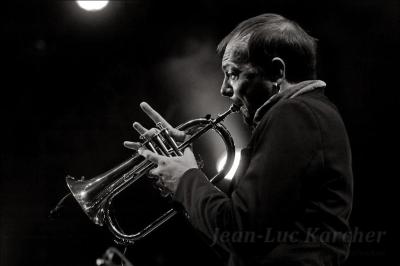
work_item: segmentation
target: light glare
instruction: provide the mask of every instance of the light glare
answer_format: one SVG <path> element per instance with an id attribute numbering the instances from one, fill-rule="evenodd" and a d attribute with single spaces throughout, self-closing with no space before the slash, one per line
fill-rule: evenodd
<path id="1" fill-rule="evenodd" d="M 80 198 L 82 198 L 86 197 L 86 193 L 87 195 L 86 191 L 81 191 L 79 194 Z"/>
<path id="2" fill-rule="evenodd" d="M 79 6 L 84 9 L 88 11 L 97 11 L 102 9 L 107 6 L 109 1 L 104 0 L 102 1 L 76 1 Z"/>
<path id="3" fill-rule="evenodd" d="M 232 166 L 228 173 L 224 178 L 230 180 L 232 179 L 239 165 L 240 159 L 241 154 L 240 151 L 236 151 L 234 161 Z M 220 159 L 218 160 L 217 165 L 217 170 L 218 172 L 222 171 L 222 170 L 225 165 L 227 158 L 226 154 L 224 154 L 224 156 Z"/>

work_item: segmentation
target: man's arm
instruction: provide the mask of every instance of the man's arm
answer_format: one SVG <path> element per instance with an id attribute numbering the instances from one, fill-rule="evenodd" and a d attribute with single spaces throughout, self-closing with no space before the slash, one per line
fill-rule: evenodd
<path id="1" fill-rule="evenodd" d="M 320 133 L 317 122 L 309 108 L 302 103 L 293 99 L 288 100 L 271 110 L 269 114 L 261 121 L 253 136 L 251 160 L 245 173 L 240 179 L 230 198 L 211 184 L 200 170 L 192 169 L 186 172 L 180 180 L 175 196 L 175 200 L 182 203 L 189 215 L 193 225 L 213 240 L 225 242 L 219 244 L 231 246 L 231 238 L 215 238 L 223 233 L 227 236 L 233 236 L 235 232 L 265 232 L 266 228 L 280 226 L 293 220 L 299 209 L 302 181 L 300 177 L 320 147 Z"/>

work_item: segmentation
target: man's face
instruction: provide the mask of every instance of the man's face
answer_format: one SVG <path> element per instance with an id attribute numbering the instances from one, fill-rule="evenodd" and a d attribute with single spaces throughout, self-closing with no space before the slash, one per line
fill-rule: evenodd
<path id="1" fill-rule="evenodd" d="M 272 83 L 266 79 L 264 75 L 249 62 L 243 52 L 246 48 L 248 42 L 237 40 L 231 40 L 225 50 L 222 61 L 222 69 L 224 73 L 224 80 L 221 89 L 221 94 L 231 99 L 233 103 L 241 107 L 241 112 L 245 120 L 250 125 L 256 111 L 271 95 L 272 87 Z"/>

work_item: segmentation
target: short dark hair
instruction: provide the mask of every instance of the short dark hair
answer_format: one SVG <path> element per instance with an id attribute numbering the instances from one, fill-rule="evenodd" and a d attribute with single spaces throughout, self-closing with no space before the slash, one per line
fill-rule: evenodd
<path id="1" fill-rule="evenodd" d="M 280 57 L 285 61 L 286 67 L 286 79 L 291 82 L 296 82 L 308 79 L 315 79 L 316 75 L 316 58 L 317 40 L 305 32 L 297 23 L 277 14 L 264 14 L 248 19 L 242 22 L 220 42 L 217 48 L 217 53 L 222 57 L 229 42 L 234 39 L 239 40 L 249 38 L 245 56 L 247 60 L 268 73 L 268 69 L 271 67 L 270 63 L 273 57 Z"/>

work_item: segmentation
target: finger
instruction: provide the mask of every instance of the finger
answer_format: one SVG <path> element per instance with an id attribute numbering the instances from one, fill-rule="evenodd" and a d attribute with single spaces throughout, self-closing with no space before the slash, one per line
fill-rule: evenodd
<path id="1" fill-rule="evenodd" d="M 184 141 L 186 135 L 185 132 L 174 128 L 156 111 L 147 103 L 143 101 L 140 105 L 143 111 L 152 119 L 154 123 L 161 123 L 162 126 L 168 129 L 172 137 L 179 141 Z"/>
<path id="2" fill-rule="evenodd" d="M 142 135 L 148 131 L 148 130 L 144 127 L 138 122 L 134 122 L 133 124 L 133 128 L 141 135 Z"/>
<path id="3" fill-rule="evenodd" d="M 156 124 L 160 122 L 164 128 L 165 127 L 171 129 L 172 127 L 164 118 L 147 103 L 146 102 L 142 102 L 140 105 L 141 109 L 152 119 L 155 124 L 156 122 Z"/>
<path id="4" fill-rule="evenodd" d="M 184 156 L 192 156 L 193 155 L 194 156 L 192 151 L 191 148 L 187 147 L 186 147 L 184 151 Z"/>
<path id="5" fill-rule="evenodd" d="M 161 123 L 161 125 L 169 130 L 170 134 L 175 140 L 180 141 L 184 141 L 186 136 L 185 132 L 174 128 L 156 111 L 147 103 L 143 101 L 140 105 L 140 106 L 145 113 L 152 119 L 154 123 Z"/>
<path id="6" fill-rule="evenodd" d="M 159 177 L 153 174 L 153 172 L 151 172 L 155 169 L 151 169 L 153 170 L 150 170 L 147 176 L 148 178 L 157 180 Z"/>
<path id="7" fill-rule="evenodd" d="M 189 159 L 193 162 L 193 166 L 196 166 L 194 165 L 198 166 L 198 164 L 194 154 L 192 150 L 190 149 L 192 148 L 187 147 L 186 149 L 185 147 L 184 153 L 183 157 L 184 155 L 184 157 Z"/>
<path id="8" fill-rule="evenodd" d="M 149 171 L 150 175 L 155 176 L 153 177 L 157 178 L 157 182 L 160 182 L 160 173 L 158 167 L 153 169 L 152 169 Z"/>
<path id="9" fill-rule="evenodd" d="M 146 149 L 140 148 L 139 150 L 138 148 L 138 153 L 142 156 L 146 158 L 148 160 L 154 163 L 159 164 L 159 162 L 163 160 L 163 156 L 160 155 L 150 151 Z"/>
<path id="10" fill-rule="evenodd" d="M 169 131 L 170 135 L 177 141 L 183 142 L 184 141 L 186 137 L 186 133 L 185 132 L 174 128 L 170 128 Z"/>
<path id="11" fill-rule="evenodd" d="M 133 126 L 136 131 L 140 134 L 140 136 L 145 138 L 146 139 L 150 139 L 157 134 L 158 134 L 159 130 L 155 128 L 148 130 L 139 123 L 138 122 L 134 122 Z"/>
<path id="12" fill-rule="evenodd" d="M 136 142 L 124 141 L 123 145 L 127 148 L 130 149 L 137 150 L 141 147 L 141 143 Z"/>
<path id="13" fill-rule="evenodd" d="M 141 135 L 146 139 L 150 139 L 152 138 L 159 133 L 159 130 L 155 128 L 151 128 L 151 129 L 147 131 L 143 134 Z"/>

